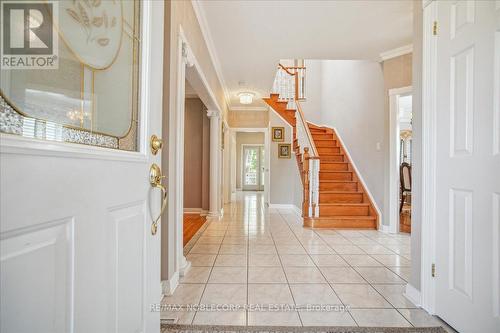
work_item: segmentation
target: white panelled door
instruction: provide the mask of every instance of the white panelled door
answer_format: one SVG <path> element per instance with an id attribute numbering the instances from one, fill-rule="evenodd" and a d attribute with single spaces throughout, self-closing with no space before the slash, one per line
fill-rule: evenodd
<path id="1" fill-rule="evenodd" d="M 54 113 L 81 96 L 69 91 L 75 83 L 71 78 L 80 74 L 80 60 L 70 52 L 71 45 L 60 42 L 60 58 L 59 71 L 13 71 L 7 75 L 2 68 L 2 124 L 0 166 L 1 305 L 0 331 L 5 333 L 130 332 L 159 332 L 159 312 L 151 311 L 152 305 L 160 303 L 160 231 L 152 235 L 152 220 L 160 214 L 162 190 L 150 185 L 150 166 L 154 163 L 160 164 L 160 153 L 153 155 L 149 145 L 152 134 L 161 136 L 164 1 L 123 1 L 123 11 L 112 9 L 116 2 L 82 2 L 81 7 L 96 16 L 103 6 L 109 10 L 104 22 L 96 17 L 93 33 L 101 33 L 115 28 L 123 29 L 120 52 L 110 68 L 96 70 L 88 64 L 81 63 L 82 103 L 91 108 L 74 117 L 81 110 L 75 109 L 74 113 Z M 28 99 L 36 88 L 35 97 L 52 99 L 45 114 L 56 117 L 49 122 L 25 113 L 34 112 L 27 103 L 24 115 L 17 114 L 5 101 L 20 105 L 19 96 Z M 71 9 L 75 1 L 60 2 L 60 15 L 71 14 L 67 21 L 68 27 L 79 24 L 81 17 Z M 129 100 L 138 105 L 137 118 L 118 118 Z M 113 144 L 118 136 L 121 140 L 116 149 L 67 142 L 89 137 L 89 143 Z M 115 125 L 118 120 L 131 122 L 132 131 L 122 137 Z M 118 133 L 107 136 L 92 132 L 98 126 L 102 126 L 102 132 L 114 130 Z M 119 78 L 131 66 L 140 66 L 136 73 Z M 138 39 L 140 47 L 139 58 L 131 55 Z M 12 119 L 24 124 L 24 128 L 17 130 Z M 97 49 L 112 44 L 103 39 Z M 62 88 L 56 92 L 49 91 L 57 88 L 62 77 Z M 55 111 L 50 107 L 60 102 L 61 108 Z M 66 116 L 67 123 L 59 125 L 58 120 Z M 82 40 L 89 43 L 94 41 L 91 36 Z M 87 75 L 91 75 L 92 85 L 87 84 Z M 23 75 L 34 76 L 25 81 Z M 85 6 L 95 6 L 91 12 Z M 16 89 L 27 94 L 15 94 Z M 89 121 L 89 111 L 95 112 Z M 45 80 L 36 79 L 40 73 Z M 135 149 L 121 149 L 128 145 Z M 88 31 L 75 29 L 76 33 Z M 51 85 L 44 86 L 48 79 Z"/>
<path id="2" fill-rule="evenodd" d="M 500 332 L 499 301 L 499 265 L 500 153 L 498 144 L 500 137 L 499 111 L 500 51 L 499 1 L 438 1 L 437 60 L 437 95 L 436 226 L 436 296 L 435 313 L 460 332 Z"/>

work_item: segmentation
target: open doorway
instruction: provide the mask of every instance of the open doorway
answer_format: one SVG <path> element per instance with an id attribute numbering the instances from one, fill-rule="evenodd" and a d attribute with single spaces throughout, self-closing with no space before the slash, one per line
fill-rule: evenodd
<path id="1" fill-rule="evenodd" d="M 265 191 L 265 172 L 266 168 L 265 149 L 265 134 L 262 132 L 236 132 L 236 166 L 235 164 L 236 172 L 236 186 L 237 190 L 246 191 Z"/>
<path id="2" fill-rule="evenodd" d="M 412 171 L 412 94 L 400 96 L 398 100 L 399 124 L 399 138 L 400 142 L 399 157 L 399 203 L 399 231 L 410 233 L 411 231 L 411 212 L 412 202 L 411 197 Z"/>
<path id="3" fill-rule="evenodd" d="M 395 233 L 400 232 L 411 233 L 411 228 L 412 202 L 411 198 L 412 190 L 412 176 L 411 172 L 412 168 L 412 87 L 403 87 L 389 90 L 390 108 L 390 188 L 389 192 L 390 198 L 390 231 Z"/>
<path id="4" fill-rule="evenodd" d="M 185 246 L 205 223 L 209 208 L 209 198 L 210 192 L 209 185 L 210 163 L 210 121 L 207 114 L 205 105 L 187 79 L 185 81 L 184 136 L 184 189 L 183 194 L 184 198 L 183 205 L 184 210 L 183 219 L 183 245 Z"/>

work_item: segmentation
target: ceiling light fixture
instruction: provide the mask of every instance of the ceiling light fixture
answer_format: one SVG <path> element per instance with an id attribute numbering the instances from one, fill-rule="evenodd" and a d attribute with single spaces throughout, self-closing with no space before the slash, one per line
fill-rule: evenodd
<path id="1" fill-rule="evenodd" d="M 254 94 L 249 92 L 243 92 L 238 94 L 239 98 L 241 104 L 251 104 L 253 101 Z"/>

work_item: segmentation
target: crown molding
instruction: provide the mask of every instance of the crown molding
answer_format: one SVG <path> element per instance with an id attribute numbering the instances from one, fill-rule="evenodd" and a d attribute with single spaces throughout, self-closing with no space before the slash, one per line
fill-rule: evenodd
<path id="1" fill-rule="evenodd" d="M 203 7 L 202 9 L 199 0 L 191 0 L 192 5 L 195 15 L 197 19 L 211 59 L 213 65 L 217 76 L 222 87 L 226 101 L 226 105 L 229 107 L 230 95 L 228 91 L 226 83 L 223 76 L 219 60 L 215 51 L 215 47 L 208 26 L 208 24 L 205 17 Z"/>
<path id="2" fill-rule="evenodd" d="M 230 105 L 229 110 L 232 111 L 267 111 L 268 109 L 267 107 L 251 106 L 239 106 L 231 107 Z"/>
<path id="3" fill-rule="evenodd" d="M 403 55 L 408 54 L 413 52 L 413 46 L 414 45 L 410 44 L 404 46 L 380 53 L 380 59 L 381 62 Z"/>

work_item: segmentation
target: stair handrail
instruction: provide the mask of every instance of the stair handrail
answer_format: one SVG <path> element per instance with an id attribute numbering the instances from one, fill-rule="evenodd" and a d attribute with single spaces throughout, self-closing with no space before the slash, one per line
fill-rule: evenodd
<path id="1" fill-rule="evenodd" d="M 303 150 L 302 159 L 303 168 L 301 178 L 303 186 L 303 195 L 302 214 L 304 218 L 313 218 L 319 215 L 319 154 L 299 101 L 304 99 L 305 89 L 304 81 L 306 68 L 302 66 L 288 67 L 279 64 L 275 80 L 273 84 L 273 93 L 277 93 L 281 101 L 287 101 L 287 108 L 292 110 L 295 106 L 296 130 L 295 134 L 299 145 Z M 299 75 L 301 76 L 300 82 Z"/>
<path id="2" fill-rule="evenodd" d="M 312 150 L 312 157 L 319 157 L 319 154 L 315 145 L 314 138 L 313 140 L 312 134 L 305 118 L 300 102 L 297 100 L 295 100 L 296 108 L 299 117 L 302 125 L 304 127 L 307 138 L 309 145 L 309 146 Z"/>

